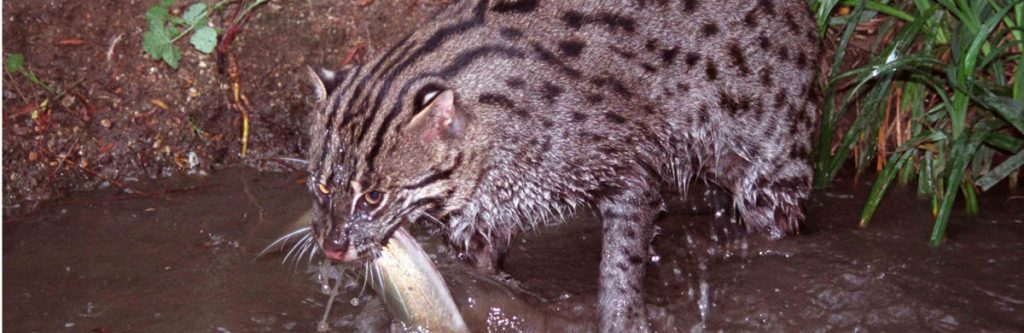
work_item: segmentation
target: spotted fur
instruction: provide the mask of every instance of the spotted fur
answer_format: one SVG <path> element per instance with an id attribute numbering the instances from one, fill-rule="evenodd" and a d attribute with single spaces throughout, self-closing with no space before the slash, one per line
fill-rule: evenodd
<path id="1" fill-rule="evenodd" d="M 521 231 L 541 225 L 559 223 L 582 207 L 598 211 L 604 224 L 599 305 L 602 331 L 647 331 L 642 282 L 654 216 L 664 207 L 659 187 L 668 181 L 684 191 L 693 179 L 704 179 L 728 190 L 748 230 L 775 238 L 796 232 L 803 217 L 802 206 L 810 189 L 812 173 L 807 159 L 820 105 L 816 73 L 820 51 L 812 19 L 804 1 L 697 1 L 603 1 L 480 0 L 457 2 L 366 65 L 314 72 L 319 101 L 310 129 L 309 182 L 314 198 L 314 234 L 324 252 L 340 260 L 370 260 L 399 224 L 423 220 L 440 226 L 452 244 L 471 264 L 496 271 L 512 239 Z"/>

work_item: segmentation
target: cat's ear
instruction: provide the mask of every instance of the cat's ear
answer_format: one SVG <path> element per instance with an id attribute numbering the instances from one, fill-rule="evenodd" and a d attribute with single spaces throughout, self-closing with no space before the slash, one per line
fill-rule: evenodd
<path id="1" fill-rule="evenodd" d="M 448 90 L 429 92 L 422 97 L 426 99 L 425 106 L 414 117 L 410 122 L 408 126 L 409 130 L 417 131 L 423 139 L 433 139 L 441 137 L 450 138 L 461 138 L 465 134 L 469 120 L 468 114 L 457 106 L 455 92 L 449 89 Z"/>
<path id="2" fill-rule="evenodd" d="M 320 102 L 326 99 L 338 86 L 346 78 L 350 68 L 346 67 L 340 70 L 331 70 L 324 68 L 315 68 L 307 66 L 306 71 L 307 80 L 312 85 L 316 102 Z"/>

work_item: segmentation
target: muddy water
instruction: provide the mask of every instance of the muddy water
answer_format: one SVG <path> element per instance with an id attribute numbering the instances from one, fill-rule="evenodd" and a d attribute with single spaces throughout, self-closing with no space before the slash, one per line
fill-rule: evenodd
<path id="1" fill-rule="evenodd" d="M 728 227 L 730 211 L 717 211 L 704 201 L 704 189 L 693 189 L 690 200 L 674 202 L 672 211 L 662 216 L 645 282 L 652 325 L 662 332 L 723 331 L 1022 331 L 1024 322 L 1024 197 L 997 193 L 983 196 L 980 216 L 955 215 L 945 246 L 935 249 L 926 244 L 932 213 L 911 193 L 896 190 L 884 204 L 869 229 L 854 227 L 867 187 L 850 182 L 815 194 L 810 204 L 807 228 L 798 236 L 772 242 L 753 237 L 735 237 Z M 260 259 L 254 258 L 269 242 L 293 228 L 308 205 L 298 174 L 263 174 L 247 170 L 232 170 L 201 178 L 181 178 L 136 186 L 143 194 L 109 190 L 80 194 L 46 205 L 31 215 L 6 218 L 3 224 L 3 330 L 10 332 L 313 332 L 327 300 L 307 259 L 280 264 L 286 252 L 273 252 Z M 425 248 L 438 263 L 469 326 L 476 331 L 593 331 L 600 227 L 591 214 L 583 213 L 572 223 L 527 233 L 517 241 L 507 260 L 507 276 L 490 278 L 464 269 L 438 239 L 425 230 L 413 229 Z M 394 327 L 379 300 L 356 278 L 346 278 L 328 321 L 333 332 L 380 331 Z"/>

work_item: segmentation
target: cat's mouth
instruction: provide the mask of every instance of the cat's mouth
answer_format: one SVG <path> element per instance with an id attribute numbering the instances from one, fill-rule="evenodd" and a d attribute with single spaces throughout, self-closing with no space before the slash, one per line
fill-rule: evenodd
<path id="1" fill-rule="evenodd" d="M 335 262 L 348 263 L 354 262 L 360 259 L 362 256 L 356 246 L 353 246 L 352 242 L 346 237 L 342 238 L 341 240 L 335 241 L 328 240 L 323 237 L 317 237 L 319 247 L 324 256 Z"/>
<path id="2" fill-rule="evenodd" d="M 335 262 L 346 263 L 351 263 L 366 260 L 373 260 L 378 256 L 382 248 L 387 245 L 396 230 L 402 226 L 406 220 L 402 219 L 385 227 L 380 237 L 375 237 L 371 239 L 366 239 L 358 237 L 361 233 L 346 228 L 344 232 L 337 234 L 333 234 L 338 238 L 330 238 L 330 235 L 316 235 L 317 242 L 321 251 L 325 257 Z"/>
<path id="3" fill-rule="evenodd" d="M 359 243 L 363 245 L 354 245 L 351 241 L 347 241 L 341 246 L 324 246 L 325 244 L 321 243 L 320 249 L 324 256 L 330 260 L 339 263 L 352 263 L 375 259 L 381 250 L 372 243 Z"/>
<path id="4" fill-rule="evenodd" d="M 322 249 L 322 251 L 327 258 L 333 261 L 345 263 L 353 262 L 357 261 L 361 257 L 356 249 L 349 247 L 345 250 L 334 250 Z"/>

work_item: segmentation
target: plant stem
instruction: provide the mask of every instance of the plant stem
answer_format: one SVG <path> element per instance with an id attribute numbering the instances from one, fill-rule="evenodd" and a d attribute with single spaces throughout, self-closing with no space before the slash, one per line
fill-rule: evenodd
<path id="1" fill-rule="evenodd" d="M 213 11 L 218 10 L 223 6 L 233 0 L 222 0 L 211 7 L 207 7 L 201 17 L 198 21 L 201 21 L 205 19 L 208 19 L 210 15 Z M 195 24 L 188 27 L 178 35 L 171 40 L 171 44 L 183 37 L 196 28 Z"/>
<path id="2" fill-rule="evenodd" d="M 245 8 L 243 9 L 242 13 L 237 16 L 234 23 L 236 25 L 245 17 L 247 16 L 249 12 L 258 6 L 268 1 L 269 0 L 257 0 L 252 3 L 247 4 Z"/>
<path id="3" fill-rule="evenodd" d="M 875 1 L 868 1 L 864 4 L 866 9 L 874 10 L 890 16 L 896 17 L 909 23 L 914 21 L 915 17 L 908 13 L 894 7 Z M 859 1 L 855 0 L 843 0 L 842 3 L 847 6 L 855 6 L 859 4 Z"/>

